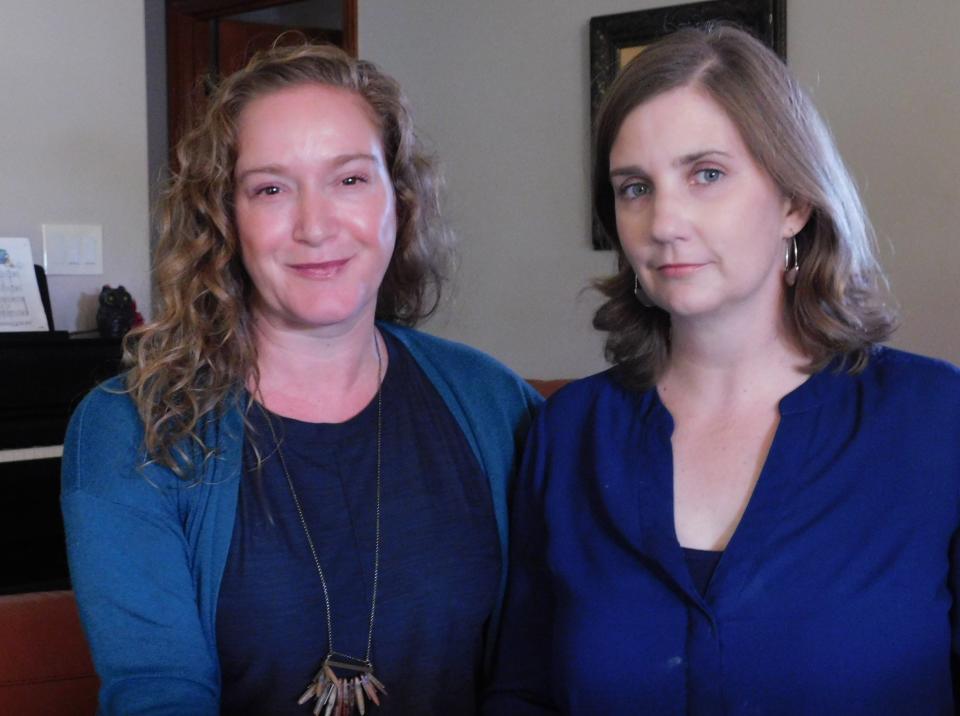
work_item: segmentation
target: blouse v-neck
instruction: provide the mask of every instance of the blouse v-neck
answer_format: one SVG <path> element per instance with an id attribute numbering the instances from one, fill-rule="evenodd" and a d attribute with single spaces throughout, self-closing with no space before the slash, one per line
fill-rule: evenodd
<path id="1" fill-rule="evenodd" d="M 750 501 L 703 594 L 695 585 L 674 529 L 671 435 L 674 422 L 654 391 L 634 392 L 624 388 L 610 371 L 572 384 L 552 398 L 531 431 L 521 485 L 515 497 L 512 538 L 516 550 L 504 623 L 499 693 L 536 693 L 550 683 L 548 698 L 568 712 L 638 712 L 678 714 L 940 713 L 952 708 L 951 641 L 960 644 L 953 590 L 960 582 L 960 449 L 943 435 L 960 435 L 960 374 L 950 365 L 882 348 L 859 375 L 825 368 L 780 400 L 780 423 Z"/>
<path id="2" fill-rule="evenodd" d="M 809 443 L 810 423 L 803 417 L 827 401 L 840 398 L 845 376 L 828 368 L 812 376 L 779 400 L 780 419 L 765 460 L 737 526 L 711 574 L 709 588 L 702 593 L 696 588 L 676 533 L 674 517 L 673 460 L 671 439 L 675 424 L 672 416 L 655 389 L 632 395 L 636 405 L 636 433 L 652 478 L 639 480 L 637 502 L 643 527 L 642 541 L 648 555 L 656 559 L 679 588 L 703 608 L 712 592 L 736 590 L 752 571 L 750 553 L 756 554 L 756 548 L 763 545 L 768 531 L 778 523 L 777 514 L 789 489 L 790 477 L 801 460 L 801 452 Z"/>

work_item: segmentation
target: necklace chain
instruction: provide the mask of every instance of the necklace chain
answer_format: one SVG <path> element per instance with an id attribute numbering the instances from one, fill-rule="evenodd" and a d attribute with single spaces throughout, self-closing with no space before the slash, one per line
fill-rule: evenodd
<path id="1" fill-rule="evenodd" d="M 374 630 L 379 574 L 381 539 L 382 447 L 382 384 L 383 380 L 382 359 L 378 338 L 375 331 L 374 338 L 377 360 L 377 395 L 376 477 L 375 541 L 371 604 L 366 651 L 362 663 L 371 668 L 372 639 Z M 331 612 L 331 602 L 327 583 L 308 524 L 305 518 L 303 508 L 286 465 L 277 435 L 272 423 L 268 418 L 267 422 L 276 447 L 277 454 L 304 532 L 309 549 L 320 579 L 323 592 L 328 640 L 328 661 L 332 655 L 344 656 L 353 659 L 349 655 L 338 652 L 334 649 L 334 636 Z"/>

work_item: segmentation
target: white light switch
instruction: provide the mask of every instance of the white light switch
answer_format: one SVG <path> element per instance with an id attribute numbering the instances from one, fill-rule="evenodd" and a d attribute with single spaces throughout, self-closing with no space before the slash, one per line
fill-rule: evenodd
<path id="1" fill-rule="evenodd" d="M 102 250 L 102 225 L 56 224 L 43 224 L 42 228 L 43 236 L 43 257 L 45 270 L 48 275 L 86 274 L 103 274 Z"/>

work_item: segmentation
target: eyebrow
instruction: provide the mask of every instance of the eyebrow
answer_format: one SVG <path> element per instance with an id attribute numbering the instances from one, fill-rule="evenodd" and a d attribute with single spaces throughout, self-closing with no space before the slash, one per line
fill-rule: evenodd
<path id="1" fill-rule="evenodd" d="M 244 170 L 238 175 L 237 180 L 242 181 L 248 176 L 254 174 L 282 174 L 285 170 L 283 165 L 275 164 L 268 164 L 253 167 Z M 351 153 L 337 156 L 331 160 L 332 167 L 337 168 L 353 161 L 365 161 L 376 162 L 377 158 L 374 155 L 366 153 Z"/>
<path id="2" fill-rule="evenodd" d="M 678 167 L 688 166 L 707 157 L 714 156 L 730 157 L 731 155 L 725 151 L 714 149 L 705 149 L 696 151 L 682 156 L 672 161 L 671 166 Z M 622 176 L 643 175 L 647 173 L 638 165 L 627 165 L 610 170 L 610 178 Z"/>

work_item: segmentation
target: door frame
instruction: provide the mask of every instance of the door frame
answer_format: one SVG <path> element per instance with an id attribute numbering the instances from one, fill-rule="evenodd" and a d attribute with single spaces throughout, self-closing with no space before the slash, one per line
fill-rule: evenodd
<path id="1" fill-rule="evenodd" d="M 214 19 L 260 9 L 288 4 L 297 0 L 166 0 L 166 30 L 168 145 L 171 157 L 182 133 L 192 120 L 190 98 L 197 90 L 197 78 L 209 74 Z M 353 56 L 357 55 L 357 0 L 341 0 L 343 49 Z"/>

